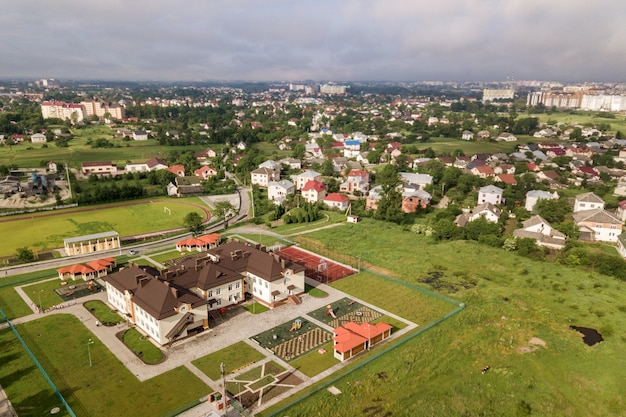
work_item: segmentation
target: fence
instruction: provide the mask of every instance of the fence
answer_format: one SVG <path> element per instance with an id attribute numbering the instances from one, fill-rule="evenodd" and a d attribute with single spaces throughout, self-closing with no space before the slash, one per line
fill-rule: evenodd
<path id="1" fill-rule="evenodd" d="M 77 207 L 78 206 L 77 202 L 72 204 L 61 205 L 49 207 L 41 207 L 29 209 L 19 210 L 8 212 L 1 212 L 0 217 L 13 215 L 20 214 L 31 213 L 43 211 L 48 211 L 62 209 L 66 208 Z"/>
<path id="2" fill-rule="evenodd" d="M 363 263 L 361 259 L 327 248 L 318 242 L 302 236 L 296 236 L 292 239 L 302 248 L 305 249 L 348 266 L 360 271 L 363 267 Z"/>
<path id="3" fill-rule="evenodd" d="M 405 281 L 389 277 L 378 272 L 366 269 L 367 272 L 394 283 L 402 285 L 412 290 L 418 291 L 456 306 L 456 308 L 434 321 L 398 340 L 394 343 L 387 344 L 379 351 L 358 362 L 347 367 L 307 390 L 304 390 L 290 397 L 289 401 L 284 403 L 278 408 L 263 415 L 267 417 L 273 417 L 277 416 L 306 398 L 326 388 L 350 374 L 362 368 L 377 359 L 411 340 L 455 315 L 464 309 L 465 305 L 447 297 L 432 292 L 426 289 Z"/>
<path id="4" fill-rule="evenodd" d="M 0 321 L 6 322 L 11 330 L 15 335 L 27 353 L 31 358 L 39 369 L 50 386 L 54 391 L 59 398 L 69 414 L 73 417 L 76 417 L 76 415 L 65 399 L 59 391 L 56 386 L 46 372 L 20 335 L 2 310 L 0 308 Z"/>

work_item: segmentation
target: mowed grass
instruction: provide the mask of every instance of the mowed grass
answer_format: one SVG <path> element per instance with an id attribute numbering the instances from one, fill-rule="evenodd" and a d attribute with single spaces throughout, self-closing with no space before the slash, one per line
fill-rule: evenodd
<path id="1" fill-rule="evenodd" d="M 145 204 L 119 205 L 110 205 L 101 207 L 93 206 L 60 212 L 54 212 L 52 217 L 46 215 L 50 213 L 39 213 L 8 218 L 9 221 L 0 223 L 0 235 L 11 236 L 11 239 L 5 239 L 0 246 L 0 255 L 9 255 L 15 253 L 16 249 L 25 246 L 38 250 L 42 249 L 63 247 L 63 239 L 73 237 L 116 230 L 121 236 L 126 236 L 183 227 L 183 218 L 190 212 L 198 212 L 204 219 L 205 213 L 199 208 L 203 205 L 197 200 L 197 206 L 186 204 L 184 201 L 157 199 L 155 200 L 144 200 Z M 164 213 L 163 207 L 171 209 L 171 215 Z M 89 211 L 78 211 L 86 208 Z"/>
<path id="2" fill-rule="evenodd" d="M 73 316 L 60 314 L 43 318 L 17 326 L 21 335 L 78 416 L 160 416 L 209 393 L 211 389 L 184 367 L 180 367 L 143 382 L 130 373 L 106 347 Z M 0 383 L 13 403 L 20 407 L 19 415 L 48 415 L 51 408 L 59 402 L 37 375 L 40 375 L 20 345 L 8 331 L 2 331 L 0 335 L 4 343 L 0 355 L 3 364 L 0 368 Z M 87 342 L 90 338 L 95 342 L 89 346 L 93 365 L 89 366 Z M 33 386 L 22 383 L 32 380 Z"/>
<path id="3" fill-rule="evenodd" d="M 264 358 L 262 354 L 242 341 L 195 360 L 191 363 L 199 369 L 211 379 L 215 381 L 219 380 L 221 376 L 220 369 L 220 363 L 224 362 L 226 375 L 244 366 L 251 364 Z"/>
<path id="4" fill-rule="evenodd" d="M 322 415 L 345 416 L 509 416 L 532 415 L 568 416 L 623 416 L 626 412 L 626 380 L 622 377 L 626 364 L 626 283 L 607 277 L 531 260 L 500 250 L 465 241 L 434 244 L 431 240 L 388 224 L 365 219 L 361 223 L 310 233 L 308 237 L 319 240 L 335 250 L 365 259 L 366 263 L 384 268 L 397 278 L 419 285 L 437 271 L 440 277 L 432 281 L 431 288 L 466 304 L 463 311 L 400 345 L 387 354 L 333 383 L 343 394 L 335 396 L 322 389 L 279 414 L 299 417 Z M 412 304 L 395 301 L 394 286 L 360 274 L 335 283 L 335 287 L 421 324 L 440 313 L 435 308 L 432 312 L 419 298 Z M 592 347 L 585 345 L 580 334 L 570 329 L 570 325 L 591 327 L 603 334 L 604 342 Z M 541 339 L 546 346 L 531 345 L 531 338 Z M 492 369 L 483 375 L 480 370 L 488 364 Z M 274 415 L 269 409 L 262 416 Z"/>
<path id="5" fill-rule="evenodd" d="M 312 377 L 340 363 L 340 361 L 333 356 L 333 342 L 329 342 L 305 354 L 290 362 L 290 365 L 308 377 Z M 323 355 L 319 353 L 320 348 L 326 351 Z"/>

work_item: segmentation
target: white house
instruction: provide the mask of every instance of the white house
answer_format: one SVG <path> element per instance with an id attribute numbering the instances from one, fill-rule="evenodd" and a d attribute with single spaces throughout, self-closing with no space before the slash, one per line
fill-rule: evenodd
<path id="1" fill-rule="evenodd" d="M 146 140 L 148 139 L 148 135 L 147 131 L 143 130 L 136 130 L 132 132 L 132 137 L 134 140 L 141 141 Z"/>
<path id="2" fill-rule="evenodd" d="M 496 223 L 498 222 L 501 214 L 501 210 L 492 204 L 488 202 L 477 205 L 472 211 L 468 219 L 470 222 L 478 219 L 482 217 L 489 222 Z"/>
<path id="3" fill-rule="evenodd" d="M 483 187 L 479 189 L 478 200 L 478 204 L 486 203 L 490 203 L 496 205 L 504 204 L 505 200 L 503 196 L 503 189 L 493 185 L 488 185 L 490 186 Z"/>
<path id="4" fill-rule="evenodd" d="M 270 182 L 278 180 L 280 176 L 276 176 L 275 171 L 269 168 L 263 167 L 255 170 L 251 172 L 251 184 L 260 186 L 261 187 L 267 187 Z"/>
<path id="5" fill-rule="evenodd" d="M 400 172 L 400 176 L 403 182 L 403 187 L 405 192 L 415 191 L 420 189 L 423 190 L 427 186 L 433 184 L 433 177 L 428 174 L 421 174 L 404 172 Z"/>
<path id="6" fill-rule="evenodd" d="M 560 197 L 556 191 L 552 193 L 546 191 L 538 190 L 532 190 L 527 192 L 526 197 L 525 209 L 530 212 L 532 212 L 535 206 L 539 200 L 544 199 L 550 200 L 554 199 L 555 200 Z"/>
<path id="7" fill-rule="evenodd" d="M 31 136 L 31 141 L 33 144 L 37 144 L 46 143 L 47 141 L 47 139 L 45 135 L 41 133 L 36 133 L 32 135 Z"/>
<path id="8" fill-rule="evenodd" d="M 331 193 L 326 196 L 323 201 L 330 209 L 335 208 L 341 210 L 347 210 L 350 205 L 350 201 L 348 197 L 344 195 L 337 193 Z"/>
<path id="9" fill-rule="evenodd" d="M 284 179 L 282 180 L 269 182 L 268 187 L 268 199 L 274 202 L 274 204 L 280 205 L 287 197 L 287 195 L 294 194 L 295 190 L 295 184 L 288 180 Z"/>
<path id="10" fill-rule="evenodd" d="M 463 140 L 470 141 L 473 139 L 474 135 L 474 133 L 470 131 L 466 130 L 465 129 L 462 133 L 461 138 Z"/>
<path id="11" fill-rule="evenodd" d="M 606 203 L 600 197 L 596 195 L 593 192 L 583 193 L 584 194 L 577 195 L 575 199 L 573 212 L 575 213 L 580 211 L 584 211 L 596 209 L 604 209 Z"/>
<path id="12" fill-rule="evenodd" d="M 562 249 L 565 245 L 566 239 L 566 235 L 551 227 L 551 225 L 544 219 L 540 216 L 536 215 L 527 220 L 522 223 L 522 228 L 514 230 L 513 236 L 517 238 L 530 238 L 535 240 L 537 245 L 557 249 Z"/>
<path id="13" fill-rule="evenodd" d="M 581 240 L 617 242 L 619 236 L 622 232 L 623 224 L 618 218 L 601 208 L 574 212 L 573 215 L 574 220 L 579 227 L 580 235 Z"/>

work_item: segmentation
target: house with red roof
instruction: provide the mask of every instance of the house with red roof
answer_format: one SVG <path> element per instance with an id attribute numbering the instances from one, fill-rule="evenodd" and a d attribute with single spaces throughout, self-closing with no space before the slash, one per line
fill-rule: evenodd
<path id="1" fill-rule="evenodd" d="M 337 193 L 331 193 L 324 198 L 323 201 L 328 207 L 332 209 L 335 208 L 341 210 L 347 210 L 350 205 L 350 201 L 348 197 L 344 195 Z"/>
<path id="2" fill-rule="evenodd" d="M 183 165 L 174 165 L 167 168 L 170 172 L 171 172 L 177 176 L 182 177 L 186 176 L 185 175 L 185 169 Z"/>
<path id="3" fill-rule="evenodd" d="M 309 180 L 304 186 L 301 191 L 301 195 L 306 202 L 313 203 L 323 200 L 326 195 L 326 191 L 327 187 L 323 182 L 316 180 Z"/>
<path id="4" fill-rule="evenodd" d="M 220 234 L 215 233 L 204 235 L 195 237 L 191 237 L 187 239 L 176 242 L 176 249 L 180 252 L 185 251 L 190 252 L 194 250 L 200 252 L 209 250 L 214 248 L 218 246 L 221 238 Z"/>
<path id="5" fill-rule="evenodd" d="M 354 322 L 349 322 L 333 330 L 333 343 L 334 357 L 343 362 L 376 344 L 390 337 L 392 326 L 382 322 L 376 324 L 370 323 L 366 323 L 358 324 Z"/>
<path id="6" fill-rule="evenodd" d="M 217 170 L 215 168 L 208 166 L 204 166 L 194 171 L 194 175 L 201 178 L 205 180 L 209 178 L 218 174 Z"/>
<path id="7" fill-rule="evenodd" d="M 112 257 L 95 260 L 84 264 L 77 264 L 57 269 L 60 279 L 63 280 L 71 279 L 74 281 L 81 279 L 87 281 L 105 276 L 116 267 L 116 259 Z"/>
<path id="8" fill-rule="evenodd" d="M 494 171 L 490 166 L 486 165 L 480 165 L 472 168 L 471 171 L 472 174 L 481 178 L 487 178 L 492 177 L 495 175 Z"/>

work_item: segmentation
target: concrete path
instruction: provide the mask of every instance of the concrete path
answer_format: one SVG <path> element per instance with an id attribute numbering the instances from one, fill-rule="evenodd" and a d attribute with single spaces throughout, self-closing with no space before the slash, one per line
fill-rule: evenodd
<path id="1" fill-rule="evenodd" d="M 4 390 L 0 385 L 0 417 L 17 417 L 18 415 L 13 407 Z"/>

